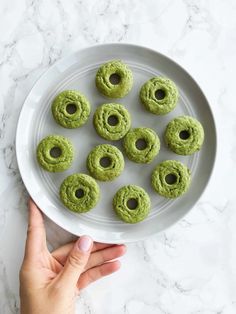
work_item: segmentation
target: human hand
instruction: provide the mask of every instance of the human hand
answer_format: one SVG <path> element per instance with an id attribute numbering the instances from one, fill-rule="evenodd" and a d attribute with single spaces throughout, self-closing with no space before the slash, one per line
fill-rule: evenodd
<path id="1" fill-rule="evenodd" d="M 29 199 L 29 220 L 24 260 L 20 272 L 20 286 L 21 314 L 71 314 L 75 312 L 75 300 L 81 289 L 93 282 L 120 269 L 120 262 L 115 259 L 121 256 L 125 253 L 126 249 L 125 245 L 117 245 L 98 243 L 93 243 L 92 239 L 88 236 L 82 236 L 75 242 L 69 243 L 61 247 L 50 253 L 47 247 L 46 240 L 46 236 L 42 214 L 34 202 Z"/>

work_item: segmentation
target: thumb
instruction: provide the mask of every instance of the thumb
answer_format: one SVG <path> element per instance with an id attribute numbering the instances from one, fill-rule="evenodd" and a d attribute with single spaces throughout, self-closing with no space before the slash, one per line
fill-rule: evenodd
<path id="1" fill-rule="evenodd" d="M 81 236 L 77 241 L 75 244 L 68 257 L 65 265 L 58 279 L 63 286 L 72 287 L 76 287 L 79 277 L 84 270 L 89 258 L 91 252 L 93 241 L 89 236 Z"/>

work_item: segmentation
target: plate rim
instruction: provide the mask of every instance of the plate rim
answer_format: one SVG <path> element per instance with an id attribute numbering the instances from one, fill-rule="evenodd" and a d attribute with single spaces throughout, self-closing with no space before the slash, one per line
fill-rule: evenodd
<path id="1" fill-rule="evenodd" d="M 41 73 L 34 83 L 25 97 L 18 118 L 15 136 L 15 140 L 16 158 L 18 167 L 21 177 L 26 189 L 30 196 L 38 207 L 36 200 L 31 194 L 28 188 L 30 184 L 27 181 L 26 176 L 22 170 L 20 162 L 19 150 L 20 144 L 20 134 L 19 130 L 22 122 L 23 116 L 23 110 L 28 98 L 31 96 L 33 90 L 37 85 L 41 79 L 42 79 L 46 76 L 48 72 L 58 67 L 60 63 L 64 63 L 66 59 L 70 59 L 87 50 L 91 50 L 97 47 L 111 47 L 120 46 L 133 48 L 138 49 L 146 50 L 153 54 L 156 54 L 168 61 L 172 62 L 175 66 L 179 67 L 181 71 L 191 79 L 198 88 L 205 100 L 208 106 L 209 111 L 212 118 L 212 125 L 214 132 L 215 143 L 214 148 L 214 156 L 209 175 L 203 188 L 201 192 L 196 199 L 195 204 L 183 213 L 180 213 L 178 219 L 174 221 L 169 222 L 167 226 L 163 229 L 147 235 L 140 237 L 136 239 L 130 238 L 122 239 L 124 243 L 141 241 L 155 235 L 159 235 L 160 233 L 164 232 L 174 225 L 186 216 L 193 208 L 199 201 L 206 190 L 209 184 L 215 170 L 218 147 L 218 133 L 217 129 L 216 120 L 211 104 L 202 89 L 200 85 L 192 75 L 184 68 L 177 62 L 171 58 L 156 50 L 145 46 L 131 43 L 117 43 L 112 42 L 112 43 L 99 44 L 91 45 L 84 47 L 66 55 L 58 60 Z M 46 216 L 56 224 L 65 230 L 72 234 L 79 236 L 79 231 L 77 234 L 73 233 L 65 226 L 60 221 L 56 221 L 52 218 L 50 214 L 40 208 L 44 215 Z M 120 241 L 116 240 L 106 240 L 106 243 L 120 243 Z M 94 240 L 104 242 L 104 239 L 98 237 Z"/>

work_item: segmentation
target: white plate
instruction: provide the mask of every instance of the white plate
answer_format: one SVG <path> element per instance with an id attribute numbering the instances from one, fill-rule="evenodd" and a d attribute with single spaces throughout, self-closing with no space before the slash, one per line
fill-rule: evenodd
<path id="1" fill-rule="evenodd" d="M 212 113 L 205 96 L 197 84 L 187 72 L 170 59 L 152 50 L 138 46 L 126 44 L 107 44 L 87 48 L 79 51 L 61 60 L 51 67 L 36 83 L 26 99 L 21 112 L 18 124 L 16 138 L 16 150 L 18 163 L 21 175 L 27 189 L 31 196 L 44 213 L 57 224 L 76 235 L 89 234 L 97 241 L 112 243 L 120 243 L 139 240 L 163 230 L 183 217 L 197 201 L 205 188 L 212 172 L 216 151 L 216 129 Z M 161 149 L 159 154 L 150 165 L 135 164 L 125 157 L 125 169 L 121 176 L 115 180 L 107 183 L 99 182 L 101 190 L 101 198 L 96 207 L 86 214 L 75 214 L 66 209 L 60 201 L 58 194 L 60 185 L 64 178 L 73 173 L 86 172 L 86 158 L 90 150 L 99 143 L 109 143 L 98 136 L 93 128 L 92 121 L 93 114 L 97 106 L 103 103 L 112 102 L 99 94 L 94 83 L 96 71 L 100 65 L 111 59 L 121 59 L 130 66 L 134 76 L 134 85 L 130 93 L 125 98 L 115 101 L 124 105 L 131 112 L 132 122 L 132 127 L 144 126 L 154 128 L 161 140 Z M 205 131 L 205 141 L 201 151 L 191 156 L 178 156 L 167 149 L 163 141 L 163 132 L 168 122 L 175 117 L 183 114 L 195 117 L 202 123 Z M 153 191 L 150 184 L 150 176 L 152 171 L 157 164 L 165 159 L 175 159 L 181 161 L 189 167 L 192 173 L 192 183 L 188 192 L 183 196 L 174 200 L 169 200 L 160 196 Z M 53 119 L 51 112 L 51 103 L 54 97 L 61 91 L 66 89 L 77 89 L 87 96 L 91 104 L 92 110 L 89 122 L 83 127 L 73 130 L 61 128 Z M 158 75 L 167 76 L 177 84 L 180 94 L 180 98 L 176 109 L 164 116 L 157 116 L 146 111 L 140 103 L 138 95 L 140 88 L 146 80 Z M 141 186 L 149 193 L 152 205 L 150 214 L 146 220 L 135 225 L 125 224 L 117 218 L 112 209 L 112 199 L 117 189 L 126 184 L 136 184 Z M 68 137 L 75 146 L 76 154 L 72 167 L 67 171 L 60 173 L 49 173 L 41 169 L 37 163 L 35 151 L 40 139 L 50 134 L 59 134 Z M 121 143 L 112 142 L 112 144 L 121 148 Z"/>

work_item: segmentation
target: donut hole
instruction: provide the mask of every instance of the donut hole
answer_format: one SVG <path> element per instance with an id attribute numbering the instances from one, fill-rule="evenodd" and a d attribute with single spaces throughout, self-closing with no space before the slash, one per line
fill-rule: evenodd
<path id="1" fill-rule="evenodd" d="M 146 140 L 141 138 L 142 139 L 138 139 L 135 143 L 136 148 L 139 150 L 143 150 L 147 148 L 147 144 Z"/>
<path id="2" fill-rule="evenodd" d="M 166 95 L 165 91 L 161 89 L 157 89 L 155 93 L 155 97 L 157 100 L 161 100 L 164 99 Z"/>
<path id="3" fill-rule="evenodd" d="M 182 130 L 179 134 L 180 139 L 187 140 L 189 138 L 190 134 L 187 130 Z"/>
<path id="4" fill-rule="evenodd" d="M 116 73 L 114 73 L 110 75 L 109 80 L 112 85 L 118 85 L 120 83 L 121 79 L 120 75 Z"/>
<path id="5" fill-rule="evenodd" d="M 116 126 L 117 125 L 119 121 L 117 116 L 116 115 L 112 115 L 108 117 L 108 124 L 111 126 Z"/>
<path id="6" fill-rule="evenodd" d="M 175 174 L 169 173 L 171 174 L 166 175 L 165 180 L 167 184 L 172 185 L 176 183 L 177 181 L 177 176 Z"/>
<path id="7" fill-rule="evenodd" d="M 138 204 L 138 203 L 137 199 L 133 198 L 129 198 L 131 199 L 128 199 L 127 203 L 127 207 L 132 210 L 135 210 L 137 208 Z"/>
<path id="8" fill-rule="evenodd" d="M 72 114 L 74 114 L 77 110 L 77 106 L 73 103 L 69 103 L 66 107 L 66 109 L 67 113 Z"/>
<path id="9" fill-rule="evenodd" d="M 50 152 L 50 156 L 54 158 L 57 158 L 61 156 L 62 155 L 62 151 L 61 148 L 57 147 L 52 147 L 54 148 L 51 148 Z"/>
<path id="10" fill-rule="evenodd" d="M 106 168 L 110 166 L 111 164 L 111 159 L 108 157 L 102 157 L 100 160 L 100 165 L 104 168 Z"/>
<path id="11" fill-rule="evenodd" d="M 84 196 L 84 190 L 81 188 L 77 189 L 75 192 L 75 196 L 80 199 L 81 198 Z"/>

